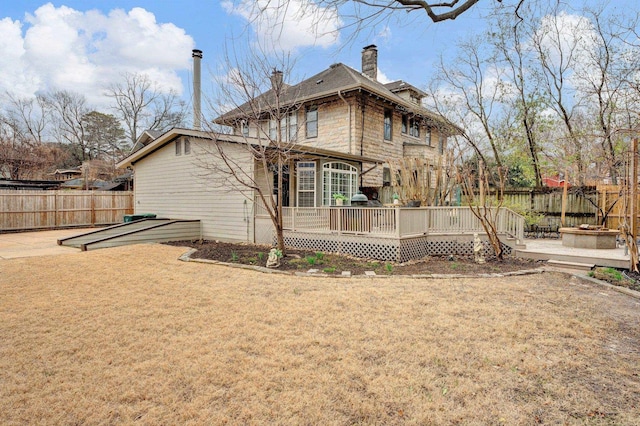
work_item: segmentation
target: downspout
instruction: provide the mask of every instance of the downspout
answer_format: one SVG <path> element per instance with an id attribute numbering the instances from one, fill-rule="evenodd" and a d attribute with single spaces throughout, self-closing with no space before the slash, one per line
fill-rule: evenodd
<path id="1" fill-rule="evenodd" d="M 340 99 L 347 105 L 348 109 L 349 124 L 348 143 L 348 152 L 349 154 L 353 154 L 352 149 L 352 125 L 351 106 L 346 100 L 343 96 L 340 90 L 338 90 L 337 94 Z"/>
<path id="2" fill-rule="evenodd" d="M 362 158 L 363 154 L 364 135 L 365 113 L 366 103 L 364 97 L 365 96 L 361 93 L 360 99 L 361 101 L 361 106 L 362 114 L 361 125 L 360 146 L 360 155 Z M 360 174 L 360 188 L 364 187 L 363 186 L 363 181 L 362 174 Z"/>

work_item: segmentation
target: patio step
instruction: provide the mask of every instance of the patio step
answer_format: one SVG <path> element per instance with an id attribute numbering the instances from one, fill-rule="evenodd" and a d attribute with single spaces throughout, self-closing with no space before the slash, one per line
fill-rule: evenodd
<path id="1" fill-rule="evenodd" d="M 591 264 L 576 262 L 563 261 L 559 260 L 554 260 L 552 259 L 547 261 L 547 264 L 550 266 L 566 269 L 578 270 L 583 271 L 589 271 L 595 267 L 595 264 Z"/>
<path id="2" fill-rule="evenodd" d="M 523 242 L 518 243 L 518 239 L 511 237 L 506 237 L 504 241 L 502 242 L 504 242 L 511 247 L 516 250 L 525 250 L 527 245 Z"/>

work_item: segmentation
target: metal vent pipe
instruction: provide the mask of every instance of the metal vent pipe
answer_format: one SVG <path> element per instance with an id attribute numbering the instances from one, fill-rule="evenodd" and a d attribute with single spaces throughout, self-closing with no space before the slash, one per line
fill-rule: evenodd
<path id="1" fill-rule="evenodd" d="M 193 121 L 193 127 L 197 130 L 201 130 L 201 60 L 203 55 L 201 50 L 194 49 L 192 50 L 193 66 L 193 89 L 194 97 L 193 112 L 194 116 Z"/>

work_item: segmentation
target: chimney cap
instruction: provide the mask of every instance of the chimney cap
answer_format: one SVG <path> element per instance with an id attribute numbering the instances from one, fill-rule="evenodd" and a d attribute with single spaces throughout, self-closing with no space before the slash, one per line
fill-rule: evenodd
<path id="1" fill-rule="evenodd" d="M 203 54 L 202 50 L 197 49 L 193 49 L 192 52 L 192 57 L 196 58 L 194 57 L 202 58 Z"/>
<path id="2" fill-rule="evenodd" d="M 366 46 L 362 49 L 365 50 L 377 49 L 377 46 L 374 44 L 373 44 Z"/>

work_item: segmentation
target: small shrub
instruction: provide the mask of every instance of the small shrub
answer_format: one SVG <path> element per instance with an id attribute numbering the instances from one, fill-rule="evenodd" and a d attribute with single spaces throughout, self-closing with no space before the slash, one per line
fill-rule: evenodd
<path id="1" fill-rule="evenodd" d="M 323 269 L 323 272 L 328 273 L 333 273 L 337 270 L 336 269 L 335 267 L 327 267 Z"/>
<path id="2" fill-rule="evenodd" d="M 263 252 L 259 252 L 257 255 L 258 259 L 261 261 L 263 261 L 265 256 L 265 253 Z"/>
<path id="3" fill-rule="evenodd" d="M 231 261 L 233 262 L 237 262 L 239 259 L 239 257 L 237 253 L 232 251 L 231 256 Z"/>
<path id="4" fill-rule="evenodd" d="M 315 256 L 307 256 L 306 259 L 307 263 L 312 266 L 314 266 L 315 265 L 317 260 Z"/>
<path id="5" fill-rule="evenodd" d="M 324 253 L 322 252 L 316 252 L 315 255 L 316 259 L 319 260 L 323 260 L 324 258 Z"/>
<path id="6" fill-rule="evenodd" d="M 253 265 L 253 264 L 257 263 L 257 258 L 253 257 L 247 259 L 248 263 Z"/>
<path id="7" fill-rule="evenodd" d="M 392 273 L 393 269 L 393 265 L 391 263 L 387 263 L 386 262 L 385 267 L 388 273 Z"/>

